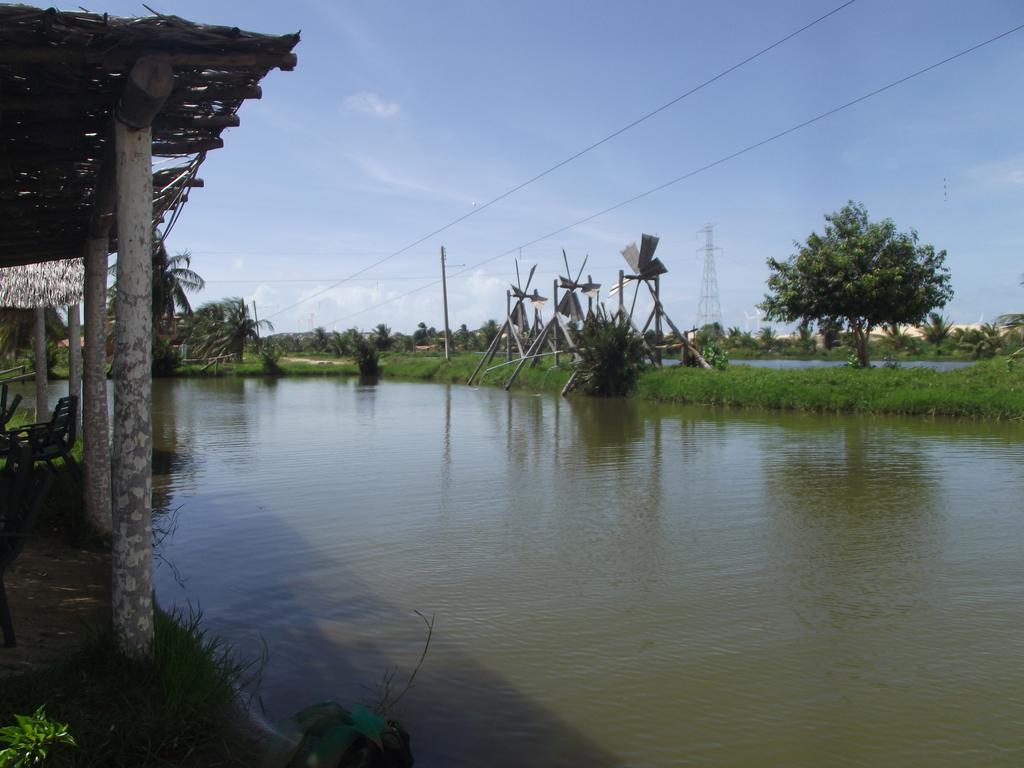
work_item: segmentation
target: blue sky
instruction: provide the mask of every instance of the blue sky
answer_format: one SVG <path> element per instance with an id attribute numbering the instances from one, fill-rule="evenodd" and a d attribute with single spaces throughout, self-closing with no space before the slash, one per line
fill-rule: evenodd
<path id="1" fill-rule="evenodd" d="M 440 286 L 400 296 L 438 279 L 440 245 L 446 245 L 451 265 L 481 265 L 450 280 L 451 324 L 475 326 L 504 312 L 504 289 L 514 274 L 514 257 L 498 255 L 749 145 L 1023 22 L 1020 0 L 857 2 L 764 56 L 525 189 L 355 279 L 289 308 L 509 189 L 839 5 L 841 0 L 790 2 L 411 2 L 300 0 L 284 3 L 167 1 L 153 8 L 199 21 L 275 33 L 302 31 L 297 70 L 267 77 L 262 101 L 243 105 L 240 128 L 225 131 L 225 148 L 211 153 L 201 172 L 207 186 L 195 192 L 168 241 L 172 252 L 188 250 L 208 285 L 197 301 L 237 295 L 253 300 L 279 331 L 386 324 L 407 332 L 420 321 L 441 326 Z M 645 231 L 662 237 L 658 254 L 671 270 L 662 282 L 666 306 L 679 326 L 696 320 L 702 272 L 697 231 L 707 222 L 715 222 L 720 300 L 724 324 L 744 326 L 764 292 L 767 257 L 781 258 L 850 198 L 864 203 L 874 219 L 886 217 L 947 252 L 956 295 L 946 314 L 963 323 L 1024 309 L 1024 229 L 1024 36 L 1024 30 L 944 67 L 709 171 L 522 251 L 523 265 L 538 264 L 536 283 L 548 296 L 565 248 L 573 265 L 589 253 L 588 272 L 608 286 L 623 263 L 618 251 Z M 120 16 L 146 13 L 137 3 L 110 2 L 100 9 Z"/>

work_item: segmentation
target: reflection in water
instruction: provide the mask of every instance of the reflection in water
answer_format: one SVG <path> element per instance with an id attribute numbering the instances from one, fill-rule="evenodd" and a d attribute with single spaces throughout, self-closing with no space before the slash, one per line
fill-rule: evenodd
<path id="1" fill-rule="evenodd" d="M 276 382 L 166 382 L 157 392 L 159 450 L 176 456 L 165 466 L 168 504 L 181 507 L 181 526 L 168 552 L 189 579 L 185 589 L 158 573 L 162 600 L 200 599 L 213 630 L 254 654 L 264 636 L 272 653 L 260 695 L 273 716 L 321 699 L 366 700 L 385 669 L 413 667 L 424 641 L 415 609 L 438 618 L 425 668 L 402 705 L 420 765 L 732 765 L 1016 765 L 1024 686 L 1018 659 L 1024 651 L 1024 516 L 1017 498 L 1024 479 L 1024 429 L 1010 425 L 738 413 L 618 401 L 568 400 L 462 387 L 322 380 Z"/>

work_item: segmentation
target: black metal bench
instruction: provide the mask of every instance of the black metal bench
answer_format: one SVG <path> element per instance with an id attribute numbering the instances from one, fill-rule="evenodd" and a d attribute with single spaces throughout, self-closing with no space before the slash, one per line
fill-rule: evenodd
<path id="1" fill-rule="evenodd" d="M 4 441 L 9 449 L 15 445 L 26 444 L 31 448 L 33 462 L 44 461 L 55 474 L 54 460 L 61 459 L 70 470 L 75 479 L 80 479 L 80 471 L 71 453 L 76 441 L 77 429 L 78 397 L 68 396 L 58 400 L 50 421 L 20 426 L 6 432 Z"/>
<path id="2" fill-rule="evenodd" d="M 22 399 L 21 394 L 15 394 L 8 405 L 8 384 L 5 382 L 0 385 L 0 429 L 5 428 L 10 419 L 14 414 Z"/>
<path id="3" fill-rule="evenodd" d="M 36 516 L 53 482 L 52 473 L 32 471 L 35 464 L 29 444 L 14 444 L 9 448 L 5 465 L 0 472 L 0 621 L 5 647 L 15 647 L 16 640 L 4 584 L 4 572 L 17 558 L 30 534 Z"/>

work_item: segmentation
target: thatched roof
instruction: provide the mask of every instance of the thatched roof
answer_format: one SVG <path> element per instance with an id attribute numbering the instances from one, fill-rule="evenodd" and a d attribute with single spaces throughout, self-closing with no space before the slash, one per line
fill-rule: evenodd
<path id="1" fill-rule="evenodd" d="M 157 54 L 166 57 L 174 68 L 175 88 L 153 124 L 153 156 L 177 158 L 173 166 L 154 173 L 154 217 L 157 222 L 183 204 L 190 188 L 202 185 L 195 175 L 207 151 L 223 146 L 222 129 L 238 125 L 237 111 L 246 98 L 261 98 L 259 83 L 271 68 L 293 69 L 298 35 L 271 36 L 245 32 L 236 28 L 200 25 L 172 16 L 121 18 L 92 13 L 48 10 L 16 5 L 0 5 L 0 266 L 81 257 L 90 226 L 96 232 L 94 203 L 104 165 L 110 173 L 112 113 L 119 101 L 132 66 L 140 57 Z"/>
<path id="2" fill-rule="evenodd" d="M 0 307 L 9 308 L 59 307 L 80 303 L 82 299 L 84 275 L 84 261 L 79 258 L 4 268 L 0 268 Z"/>

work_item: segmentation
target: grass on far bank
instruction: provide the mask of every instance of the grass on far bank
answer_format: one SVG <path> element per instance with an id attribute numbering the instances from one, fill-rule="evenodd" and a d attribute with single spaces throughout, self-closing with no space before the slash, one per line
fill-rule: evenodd
<path id="1" fill-rule="evenodd" d="M 257 748 L 234 734 L 230 718 L 234 717 L 236 688 L 245 678 L 249 669 L 233 661 L 224 646 L 199 628 L 199 615 L 167 614 L 157 609 L 152 659 L 141 661 L 129 660 L 118 652 L 110 629 L 93 634 L 78 653 L 60 663 L 4 679 L 0 683 L 0 726 L 14 723 L 14 714 L 29 714 L 44 704 L 47 718 L 67 724 L 79 747 L 62 749 L 46 765 L 99 767 L 198 766 L 252 765 Z"/>
<path id="2" fill-rule="evenodd" d="M 641 377 L 635 396 L 652 400 L 713 405 L 809 411 L 882 413 L 1011 419 L 1024 419 L 1024 364 L 1010 365 L 1002 358 L 951 371 L 940 371 L 923 368 L 881 368 L 861 369 L 842 367 L 795 369 L 773 369 L 736 365 L 719 372 L 678 367 L 651 371 Z"/>
<path id="3" fill-rule="evenodd" d="M 792 369 L 773 369 L 730 364 L 724 371 L 707 371 L 676 366 L 644 372 L 633 397 L 662 401 L 735 407 L 830 412 L 860 412 L 1007 419 L 1024 419 L 1024 362 L 1008 363 L 1004 356 L 956 370 L 940 371 L 923 368 L 884 368 L 859 369 L 843 367 Z M 460 352 L 446 363 L 441 355 L 387 354 L 381 356 L 381 377 L 449 383 L 465 383 L 480 360 L 480 354 Z M 524 367 L 515 385 L 517 389 L 558 392 L 572 371 L 566 359 L 560 368 L 552 369 L 550 359 L 544 359 L 536 368 Z M 286 376 L 329 375 L 358 376 L 357 366 L 347 360 L 340 364 L 290 360 L 281 362 Z M 514 365 L 502 365 L 484 376 L 482 384 L 501 386 L 514 369 Z M 263 375 L 259 363 L 247 361 L 227 369 L 220 375 Z M 499 366 L 504 360 L 497 356 L 488 367 Z M 191 375 L 185 368 L 178 375 Z"/>

